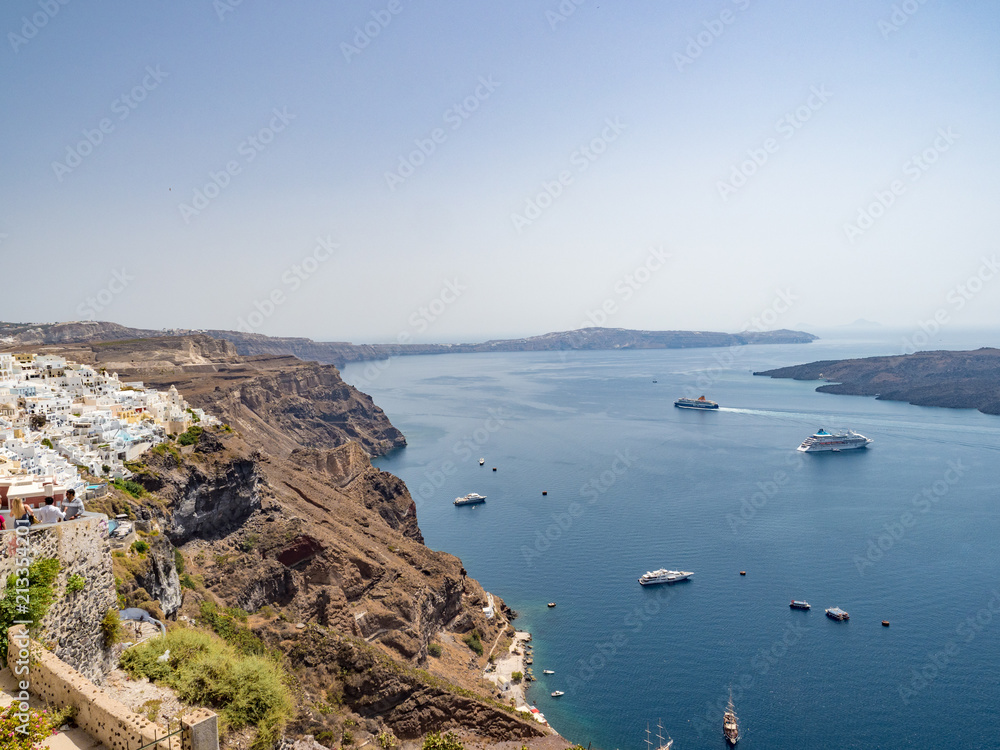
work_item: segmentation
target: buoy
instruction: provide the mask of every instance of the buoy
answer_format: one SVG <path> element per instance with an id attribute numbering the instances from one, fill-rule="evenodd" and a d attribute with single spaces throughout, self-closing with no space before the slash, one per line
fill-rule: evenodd
<path id="1" fill-rule="evenodd" d="M 883 619 L 882 624 L 884 627 L 889 627 L 890 623 L 888 620 L 884 620 Z"/>
<path id="2" fill-rule="evenodd" d="M 739 572 L 741 576 L 745 576 L 747 571 L 743 570 Z"/>
<path id="3" fill-rule="evenodd" d="M 542 491 L 542 495 L 545 496 L 547 495 L 547 491 Z"/>
<path id="4" fill-rule="evenodd" d="M 497 467 L 493 467 L 492 470 L 494 472 L 498 471 L 497 470 Z"/>

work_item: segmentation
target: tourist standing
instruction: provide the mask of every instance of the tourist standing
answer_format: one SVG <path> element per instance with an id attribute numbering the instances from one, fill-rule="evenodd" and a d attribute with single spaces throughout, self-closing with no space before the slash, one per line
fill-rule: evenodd
<path id="1" fill-rule="evenodd" d="M 51 524 L 63 521 L 66 515 L 54 505 L 54 499 L 48 496 L 45 500 L 45 505 L 37 509 L 35 515 L 40 524 Z"/>
<path id="2" fill-rule="evenodd" d="M 65 499 L 62 501 L 61 506 L 65 514 L 64 520 L 71 520 L 75 518 L 81 517 L 84 511 L 84 506 L 83 501 L 77 498 L 74 489 L 67 490 Z"/>

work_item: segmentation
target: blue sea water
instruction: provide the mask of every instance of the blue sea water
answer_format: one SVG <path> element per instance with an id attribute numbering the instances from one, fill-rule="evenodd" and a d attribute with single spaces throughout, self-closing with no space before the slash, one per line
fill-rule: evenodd
<path id="1" fill-rule="evenodd" d="M 645 728 L 661 720 L 676 749 L 722 748 L 722 710 L 731 689 L 743 731 L 740 748 L 997 748 L 1000 698 L 1000 520 L 1000 416 L 817 393 L 815 383 L 754 377 L 751 371 L 817 360 L 899 353 L 898 337 L 829 340 L 803 345 L 653 351 L 509 353 L 412 357 L 346 366 L 344 378 L 371 394 L 410 443 L 375 463 L 405 480 L 418 505 L 418 518 L 428 546 L 460 556 L 470 574 L 520 613 L 516 627 L 533 632 L 537 676 L 528 693 L 556 729 L 573 742 L 623 750 L 644 748 Z M 794 447 L 817 428 L 853 428 L 875 440 L 868 450 L 803 456 Z M 696 572 L 691 581 L 667 587 L 640 587 L 637 576 L 659 566 Z M 703 393 L 724 407 L 715 413 L 673 408 L 676 396 Z M 489 497 L 482 506 L 455 508 L 451 500 L 474 490 Z M 996 345 L 995 337 L 948 341 L 941 349 Z M 851 613 L 849 622 L 832 622 L 823 612 L 836 605 Z M 811 612 L 789 610 L 791 598 L 809 600 Z"/>

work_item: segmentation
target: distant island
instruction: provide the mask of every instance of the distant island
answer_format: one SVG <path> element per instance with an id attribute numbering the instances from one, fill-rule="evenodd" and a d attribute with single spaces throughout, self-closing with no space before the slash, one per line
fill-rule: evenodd
<path id="1" fill-rule="evenodd" d="M 736 334 L 696 331 L 648 331 L 594 327 L 517 339 L 493 340 L 482 343 L 448 344 L 356 344 L 345 342 L 316 342 L 309 338 L 275 337 L 229 330 L 206 330 L 172 329 L 168 331 L 129 328 L 115 323 L 85 321 L 47 324 L 26 324 L 0 323 L 0 348 L 91 342 L 129 341 L 138 339 L 203 334 L 231 342 L 241 356 L 273 356 L 292 355 L 300 359 L 342 366 L 349 362 L 381 360 L 397 356 L 460 353 L 585 350 L 662 349 L 706 347 L 725 347 L 761 344 L 808 343 L 818 338 L 812 334 L 784 329 L 775 331 L 746 331 Z"/>
<path id="2" fill-rule="evenodd" d="M 955 408 L 972 408 L 991 415 L 1000 415 L 1000 348 L 982 348 L 974 351 L 929 351 L 906 355 L 823 361 L 753 373 L 758 375 L 799 380 L 822 380 L 831 382 L 816 389 L 820 392 L 853 395 L 875 396 L 881 400 L 905 401 L 915 405 Z"/>

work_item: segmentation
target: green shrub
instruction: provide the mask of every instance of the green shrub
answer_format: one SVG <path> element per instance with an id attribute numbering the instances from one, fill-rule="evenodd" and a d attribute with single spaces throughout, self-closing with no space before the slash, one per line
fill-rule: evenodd
<path id="1" fill-rule="evenodd" d="M 50 449 L 54 449 L 54 445 L 53 444 L 49 438 L 43 438 L 41 442 L 41 445 Z"/>
<path id="2" fill-rule="evenodd" d="M 8 645 L 8 630 L 16 620 L 32 621 L 36 627 L 41 622 L 55 598 L 53 585 L 60 571 L 60 563 L 54 559 L 39 559 L 29 566 L 27 579 L 19 578 L 16 573 L 11 573 L 7 579 L 3 598 L 0 602 L 0 664 L 6 664 Z M 26 597 L 28 602 L 27 612 L 19 611 Z M 21 591 L 21 604 L 16 600 Z"/>
<path id="3" fill-rule="evenodd" d="M 250 534 L 240 541 L 239 546 L 240 550 L 246 553 L 250 553 L 258 546 L 259 540 L 259 536 L 255 534 Z"/>
<path id="4" fill-rule="evenodd" d="M 377 735 L 377 744 L 384 750 L 391 750 L 397 746 L 398 742 L 396 738 L 391 732 L 383 731 Z"/>
<path id="5" fill-rule="evenodd" d="M 118 610 L 114 608 L 111 608 L 106 611 L 101 623 L 101 630 L 107 647 L 110 647 L 122 641 L 124 637 L 123 629 L 121 623 Z"/>
<path id="6" fill-rule="evenodd" d="M 348 729 L 344 729 L 342 733 L 341 741 L 343 745 L 350 745 L 354 743 L 354 736 L 352 732 Z"/>
<path id="7" fill-rule="evenodd" d="M 516 683 L 520 682 L 523 678 L 523 674 L 519 671 L 514 671 L 511 675 L 512 681 Z"/>
<path id="8" fill-rule="evenodd" d="M 83 590 L 86 585 L 86 580 L 82 575 L 74 574 L 67 579 L 66 594 L 69 595 Z"/>
<path id="9" fill-rule="evenodd" d="M 179 576 L 179 583 L 182 588 L 186 588 L 192 590 L 196 590 L 196 584 L 194 580 L 190 574 L 184 573 Z"/>
<path id="10" fill-rule="evenodd" d="M 185 570 L 185 563 L 183 555 L 180 550 L 175 548 L 174 551 L 174 557 L 175 567 L 178 575 L 182 575 Z"/>
<path id="11" fill-rule="evenodd" d="M 259 750 L 273 746 L 294 710 L 284 671 L 279 665 L 265 658 L 244 655 L 215 635 L 195 629 L 185 628 L 170 631 L 165 638 L 149 640 L 124 652 L 120 666 L 133 678 L 144 676 L 173 687 L 181 700 L 217 710 L 226 728 L 237 730 L 247 727 L 257 727 L 257 736 L 253 746 Z M 166 663 L 157 660 L 168 648 L 171 653 Z"/>
<path id="12" fill-rule="evenodd" d="M 484 650 L 478 630 L 474 629 L 471 633 L 464 637 L 463 640 L 477 655 L 482 656 L 484 652 Z"/>
<path id="13" fill-rule="evenodd" d="M 237 608 L 228 608 L 222 611 L 214 602 L 204 601 L 200 603 L 200 611 L 201 621 L 210 627 L 222 638 L 242 653 L 248 655 L 263 655 L 267 653 L 267 648 L 263 641 L 248 628 L 240 624 L 246 622 L 248 618 L 248 613 Z"/>
<path id="14" fill-rule="evenodd" d="M 422 750 L 464 750 L 464 747 L 454 733 L 448 732 L 443 735 L 433 732 L 426 735 L 422 746 Z"/>
<path id="15" fill-rule="evenodd" d="M 150 548 L 148 543 L 144 541 L 140 540 L 135 540 L 131 546 L 131 550 L 139 554 L 144 554 L 148 552 Z"/>
<path id="16" fill-rule="evenodd" d="M 135 499 L 140 499 L 148 494 L 144 487 L 140 484 L 132 480 L 114 479 L 111 483 L 115 488 L 126 493 Z"/>
<path id="17" fill-rule="evenodd" d="M 203 428 L 193 425 L 184 433 L 178 436 L 177 443 L 182 446 L 194 445 L 198 440 L 203 431 Z"/>
<path id="18" fill-rule="evenodd" d="M 428 652 L 430 656 L 436 657 L 440 657 L 442 653 L 442 648 L 439 644 L 433 643 L 428 645 Z"/>

